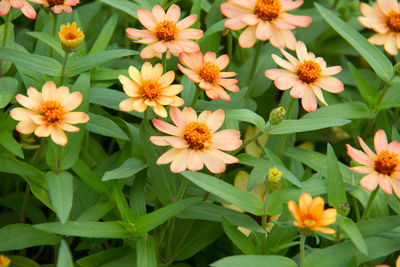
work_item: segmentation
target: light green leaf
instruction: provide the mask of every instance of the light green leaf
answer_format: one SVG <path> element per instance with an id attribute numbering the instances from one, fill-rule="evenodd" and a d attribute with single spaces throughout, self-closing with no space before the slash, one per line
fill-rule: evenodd
<path id="1" fill-rule="evenodd" d="M 68 245 L 64 240 L 61 240 L 61 243 L 60 243 L 56 267 L 74 267 L 72 256 L 69 250 Z"/>
<path id="2" fill-rule="evenodd" d="M 371 86 L 358 69 L 350 62 L 348 62 L 349 69 L 352 76 L 363 99 L 371 106 L 375 103 L 377 99 L 375 101 L 373 90 Z"/>
<path id="3" fill-rule="evenodd" d="M 330 206 L 333 206 L 338 212 L 344 215 L 341 208 L 342 204 L 347 203 L 345 188 L 342 175 L 340 169 L 339 164 L 332 146 L 329 143 L 327 146 L 327 168 L 328 190 L 328 199 Z"/>
<path id="4" fill-rule="evenodd" d="M 157 265 L 157 259 L 155 243 L 153 237 L 149 235 L 145 235 L 144 237 L 140 238 L 136 246 L 137 252 L 137 267 L 156 267 Z"/>
<path id="5" fill-rule="evenodd" d="M 5 131 L 1 131 L 3 132 L 0 132 L 0 145 L 1 145 L 6 149 L 15 155 L 16 155 L 21 158 L 24 158 L 24 155 L 22 149 L 20 145 L 14 138 L 12 134 L 12 132 Z"/>
<path id="6" fill-rule="evenodd" d="M 212 37 L 213 35 L 214 34 L 222 31 L 226 29 L 224 25 L 224 24 L 227 19 L 224 19 L 219 21 L 214 24 L 209 28 L 207 30 L 204 34 L 204 35 L 199 41 L 200 47 L 201 45 L 201 44 L 208 40 L 208 38 Z"/>
<path id="7" fill-rule="evenodd" d="M 270 255 L 266 256 L 256 255 L 241 255 L 239 256 L 232 256 L 224 258 L 215 262 L 210 265 L 213 267 L 241 267 L 246 266 L 279 267 L 297 267 L 297 265 L 292 259 L 281 256 L 274 256 Z"/>
<path id="8" fill-rule="evenodd" d="M 126 140 L 128 141 L 129 139 L 128 137 L 114 121 L 103 116 L 92 113 L 89 113 L 90 118 L 89 122 L 85 124 L 85 128 L 89 131 L 95 133 L 105 136 Z"/>
<path id="9" fill-rule="evenodd" d="M 256 252 L 257 250 L 253 242 L 246 236 L 240 231 L 224 217 L 223 216 L 221 221 L 224 231 L 229 238 L 235 245 L 237 247 L 245 254 L 249 255 L 253 254 L 257 254 Z"/>
<path id="10" fill-rule="evenodd" d="M 122 11 L 135 18 L 137 18 L 136 14 L 136 10 L 142 7 L 130 1 L 126 0 L 101 0 L 101 2 L 105 3 L 117 9 Z"/>
<path id="11" fill-rule="evenodd" d="M 107 47 L 110 41 L 113 34 L 118 21 L 119 16 L 119 12 L 115 12 L 109 19 L 102 28 L 102 29 L 91 49 L 88 54 L 93 54 L 104 51 Z"/>
<path id="12" fill-rule="evenodd" d="M 10 102 L 17 90 L 18 84 L 18 80 L 12 77 L 1 77 L 0 80 L 0 108 L 3 108 Z"/>
<path id="13" fill-rule="evenodd" d="M 116 169 L 109 171 L 106 172 L 103 176 L 102 181 L 106 181 L 116 179 L 121 179 L 131 177 L 148 166 L 143 161 L 133 157 L 132 158 L 128 158 L 121 166 Z"/>
<path id="14" fill-rule="evenodd" d="M 335 117 L 329 117 L 331 118 L 326 117 L 324 120 L 318 119 L 310 119 L 288 120 L 284 120 L 280 123 L 276 125 L 272 125 L 268 130 L 267 128 L 267 133 L 272 135 L 277 134 L 288 134 L 292 133 L 312 131 L 327 128 L 334 126 L 342 126 L 350 123 L 350 120 L 343 119 Z"/>
<path id="15" fill-rule="evenodd" d="M 256 126 L 262 131 L 265 126 L 265 122 L 263 118 L 254 112 L 251 111 L 247 109 L 232 109 L 230 110 L 226 110 L 225 113 L 225 119 L 228 120 L 235 120 L 248 122 Z"/>
<path id="16" fill-rule="evenodd" d="M 26 34 L 38 39 L 39 40 L 43 42 L 49 46 L 60 55 L 63 57 L 64 57 L 65 53 L 63 49 L 62 48 L 60 40 L 58 39 L 54 36 L 50 34 L 43 32 L 27 32 Z"/>
<path id="17" fill-rule="evenodd" d="M 326 107 L 326 106 L 319 108 L 314 112 L 306 113 L 301 119 L 318 119 L 323 120 L 332 118 L 355 119 L 367 119 L 374 118 L 375 116 L 372 111 L 370 111 L 365 103 L 361 102 L 347 102 L 345 103 L 333 104 Z"/>
<path id="18" fill-rule="evenodd" d="M 358 249 L 361 252 L 366 255 L 368 255 L 368 249 L 367 245 L 356 224 L 350 219 L 346 217 L 344 217 L 338 216 L 337 221 L 337 222 L 340 226 L 347 234 L 350 238 L 353 243 Z"/>
<path id="19" fill-rule="evenodd" d="M 28 258 L 20 256 L 9 256 L 10 259 L 12 263 L 11 267 L 41 267 L 39 264 L 32 260 Z"/>
<path id="20" fill-rule="evenodd" d="M 62 172 L 57 174 L 53 172 L 48 172 L 45 177 L 49 190 L 50 199 L 53 206 L 57 215 L 61 222 L 61 223 L 65 223 L 67 220 L 72 207 L 73 195 L 73 178 L 71 174 L 67 172 Z"/>

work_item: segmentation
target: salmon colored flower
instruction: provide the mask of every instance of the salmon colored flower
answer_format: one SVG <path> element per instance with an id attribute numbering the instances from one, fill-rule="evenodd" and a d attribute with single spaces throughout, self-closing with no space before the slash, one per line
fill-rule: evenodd
<path id="1" fill-rule="evenodd" d="M 360 8 L 361 12 L 365 17 L 358 17 L 359 22 L 365 27 L 373 30 L 377 33 L 368 39 L 371 44 L 378 45 L 384 45 L 384 49 L 391 55 L 395 55 L 398 53 L 398 49 L 400 49 L 400 12 L 399 5 L 398 1 L 394 0 L 379 0 L 371 6 L 370 6 L 365 3 L 360 3 Z"/>
<path id="2" fill-rule="evenodd" d="M 324 210 L 324 200 L 318 196 L 313 199 L 310 194 L 304 192 L 299 199 L 299 206 L 292 200 L 288 202 L 288 208 L 296 220 L 292 223 L 298 227 L 313 231 L 318 231 L 322 233 L 329 234 L 334 234 L 335 230 L 324 226 L 330 225 L 336 221 L 337 212 L 335 208 L 331 208 Z"/>
<path id="3" fill-rule="evenodd" d="M 207 110 L 202 112 L 198 117 L 193 108 L 184 107 L 182 111 L 175 107 L 171 107 L 170 112 L 170 117 L 176 126 L 167 123 L 158 119 L 153 119 L 153 123 L 156 128 L 162 132 L 173 136 L 154 136 L 150 137 L 150 141 L 154 144 L 160 146 L 172 146 L 172 148 L 163 154 L 156 162 L 158 165 L 171 163 L 170 170 L 176 174 L 187 169 L 194 171 L 198 171 L 204 168 L 204 164 L 212 173 L 222 173 L 225 169 L 225 164 L 237 163 L 238 159 L 220 150 L 232 151 L 240 147 L 242 143 L 240 139 L 240 134 L 239 130 L 227 129 L 216 132 L 222 125 L 225 118 L 225 114 L 223 110 L 219 109 L 213 112 Z"/>
<path id="4" fill-rule="evenodd" d="M 68 51 L 69 52 L 74 51 L 77 47 L 83 40 L 85 35 L 83 33 L 80 29 L 81 28 L 77 28 L 77 25 L 74 21 L 72 24 L 68 23 L 67 25 L 62 25 L 60 26 L 60 30 L 58 33 L 60 39 L 64 50 Z"/>
<path id="5" fill-rule="evenodd" d="M 342 82 L 331 76 L 340 72 L 342 68 L 339 66 L 327 67 L 323 58 L 319 57 L 316 58 L 313 53 L 308 53 L 305 44 L 299 40 L 296 45 L 296 49 L 297 59 L 290 54 L 283 50 L 280 52 L 286 57 L 287 61 L 273 54 L 271 55 L 276 64 L 277 64 L 286 70 L 272 69 L 265 71 L 265 76 L 270 79 L 275 81 L 274 83 L 277 88 L 281 90 L 286 90 L 291 89 L 290 94 L 293 98 L 301 98 L 303 108 L 309 112 L 314 112 L 317 108 L 316 96 L 324 105 L 328 105 L 323 96 L 322 89 L 331 93 L 339 93 L 343 91 L 344 87 Z"/>
<path id="6" fill-rule="evenodd" d="M 22 12 L 27 18 L 32 19 L 36 19 L 37 14 L 35 10 L 27 0 L 1 0 L 0 3 L 0 16 L 2 16 L 8 14 L 11 8 L 12 7 L 17 9 L 21 9 Z M 37 2 L 34 0 L 29 0 L 32 2 Z"/>
<path id="7" fill-rule="evenodd" d="M 177 56 L 180 52 L 193 53 L 199 51 L 200 49 L 199 45 L 195 42 L 190 40 L 191 39 L 197 40 L 204 36 L 202 30 L 196 29 L 186 29 L 196 22 L 197 15 L 193 14 L 180 21 L 179 20 L 181 13 L 179 6 L 175 5 L 171 6 L 166 13 L 164 11 L 160 5 L 153 6 L 152 12 L 151 12 L 143 8 L 137 10 L 137 16 L 139 20 L 146 29 L 144 30 L 140 30 L 132 28 L 127 28 L 126 33 L 129 39 L 137 40 L 136 43 L 149 44 L 141 51 L 140 56 L 146 59 L 155 57 L 167 52 L 167 51 Z"/>
<path id="8" fill-rule="evenodd" d="M 240 30 L 246 28 L 241 34 L 239 38 L 239 45 L 244 48 L 248 48 L 253 46 L 257 39 L 263 41 L 270 40 L 271 44 L 276 47 L 282 49 L 286 47 L 292 50 L 295 50 L 296 40 L 291 31 L 297 27 L 306 27 L 312 22 L 312 18 L 307 16 L 302 16 L 292 15 L 286 12 L 300 7 L 303 3 L 302 0 L 229 0 L 225 3 L 221 4 L 221 10 L 224 15 L 229 18 L 224 24 L 226 28 L 233 30 Z"/>
<path id="9" fill-rule="evenodd" d="M 73 132 L 79 131 L 79 128 L 70 124 L 85 123 L 89 121 L 89 116 L 83 112 L 71 112 L 81 104 L 83 96 L 80 92 L 76 92 L 70 93 L 69 88 L 64 86 L 57 88 L 54 82 L 48 81 L 43 85 L 41 93 L 31 86 L 27 91 L 28 97 L 20 94 L 16 95 L 16 99 L 24 108 L 15 108 L 11 110 L 10 115 L 13 119 L 20 121 L 17 125 L 16 130 L 21 133 L 26 134 L 34 133 L 37 137 L 48 137 L 50 134 L 52 139 L 57 145 L 64 146 L 67 144 L 67 137 L 64 131 Z"/>
<path id="10" fill-rule="evenodd" d="M 171 84 L 175 78 L 175 74 L 172 70 L 162 75 L 163 69 L 162 64 L 156 64 L 153 68 L 150 62 L 145 62 L 142 66 L 141 72 L 133 66 L 129 66 L 129 78 L 123 75 L 119 75 L 119 79 L 125 92 L 130 97 L 122 101 L 119 106 L 120 110 L 128 112 L 134 110 L 138 112 L 144 112 L 148 107 L 152 107 L 154 112 L 161 117 L 167 117 L 167 112 L 164 107 L 164 105 L 176 106 L 180 106 L 184 104 L 184 100 L 176 95 L 180 93 L 183 89 L 183 86 L 179 84 Z"/>
<path id="11" fill-rule="evenodd" d="M 44 5 L 44 7 L 47 7 L 51 9 L 54 13 L 58 14 L 64 11 L 67 13 L 73 12 L 72 11 L 72 6 L 75 6 L 81 2 L 78 0 L 33 0 L 33 1 Z"/>
<path id="12" fill-rule="evenodd" d="M 229 58 L 227 55 L 223 55 L 217 58 L 215 52 L 208 52 L 203 56 L 200 51 L 192 54 L 181 53 L 179 56 L 181 63 L 191 69 L 185 69 L 182 65 L 178 64 L 179 69 L 191 80 L 199 84 L 199 87 L 206 91 L 207 96 L 214 100 L 218 100 L 220 98 L 227 101 L 231 101 L 231 97 L 227 94 L 223 88 L 232 92 L 238 92 L 239 88 L 236 84 L 239 80 L 230 78 L 237 74 L 234 72 L 221 72 L 222 69 L 226 68 L 229 63 Z"/>
<path id="13" fill-rule="evenodd" d="M 11 262 L 9 258 L 3 255 L 0 255 L 0 267 L 8 267 L 10 263 Z"/>
<path id="14" fill-rule="evenodd" d="M 359 150 L 358 150 L 347 144 L 347 153 L 353 160 L 362 165 L 350 168 L 350 170 L 367 175 L 360 180 L 360 184 L 365 190 L 373 191 L 378 185 L 387 194 L 392 195 L 392 188 L 397 196 L 400 198 L 400 143 L 394 141 L 388 144 L 387 138 L 385 132 L 382 130 L 378 130 L 374 137 L 374 143 L 376 154 L 370 149 L 360 137 L 358 138 L 361 146 L 365 153 Z"/>

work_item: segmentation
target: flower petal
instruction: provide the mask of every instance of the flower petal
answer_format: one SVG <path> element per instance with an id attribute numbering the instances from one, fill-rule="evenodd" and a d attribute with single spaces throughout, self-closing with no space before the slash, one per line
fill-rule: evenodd
<path id="1" fill-rule="evenodd" d="M 137 10 L 137 16 L 142 25 L 151 31 L 155 31 L 154 30 L 156 26 L 157 22 L 152 13 L 149 11 L 143 8 L 141 8 Z"/>
<path id="2" fill-rule="evenodd" d="M 381 129 L 377 131 L 374 137 L 374 142 L 375 150 L 377 153 L 378 155 L 382 150 L 386 150 L 387 148 L 388 143 L 387 138 L 385 132 Z"/>
<path id="3" fill-rule="evenodd" d="M 64 131 L 57 125 L 54 125 L 54 124 L 50 126 L 50 129 L 51 137 L 54 142 L 55 143 L 61 146 L 65 146 L 67 143 L 68 142 L 67 137 Z"/>
<path id="4" fill-rule="evenodd" d="M 212 141 L 213 144 L 216 148 L 227 151 L 232 151 L 240 147 L 242 143 L 242 140 L 240 140 L 240 133 L 238 130 L 230 129 L 226 129 L 221 131 L 220 131 L 213 134 Z"/>
<path id="5" fill-rule="evenodd" d="M 83 99 L 83 95 L 79 92 L 74 92 L 70 94 L 69 95 L 69 96 L 64 99 L 61 103 L 64 107 L 64 111 L 67 112 L 71 111 L 77 108 L 81 103 Z"/>
<path id="6" fill-rule="evenodd" d="M 63 116 L 62 121 L 67 123 L 72 124 L 85 123 L 89 121 L 90 117 L 86 113 L 82 112 L 68 112 Z"/>
<path id="7" fill-rule="evenodd" d="M 347 154 L 355 161 L 365 166 L 372 167 L 376 166 L 375 165 L 375 163 L 373 159 L 372 159 L 366 154 L 359 150 L 354 148 L 348 144 L 346 144 L 347 150 Z"/>
<path id="8" fill-rule="evenodd" d="M 360 181 L 360 185 L 365 189 L 369 191 L 371 191 L 375 190 L 378 184 L 378 173 L 374 172 L 372 173 L 367 175 L 363 177 Z"/>
<path id="9" fill-rule="evenodd" d="M 201 151 L 191 150 L 189 152 L 188 165 L 188 169 L 192 171 L 199 171 L 199 170 L 203 169 L 204 165 L 203 160 L 203 156 Z"/>
<path id="10" fill-rule="evenodd" d="M 189 150 L 185 149 L 182 149 L 172 162 L 170 168 L 170 170 L 174 173 L 178 173 L 183 171 L 187 169 L 188 162 L 189 156 Z"/>

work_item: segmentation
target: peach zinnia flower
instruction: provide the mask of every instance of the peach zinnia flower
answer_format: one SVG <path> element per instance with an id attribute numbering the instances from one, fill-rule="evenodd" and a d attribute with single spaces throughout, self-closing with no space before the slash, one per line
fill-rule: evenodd
<path id="1" fill-rule="evenodd" d="M 313 231 L 318 231 L 322 233 L 329 234 L 334 234 L 335 230 L 324 226 L 334 223 L 336 220 L 337 212 L 335 208 L 331 208 L 324 210 L 324 200 L 318 196 L 313 199 L 310 194 L 304 192 L 299 199 L 299 206 L 292 200 L 288 202 L 288 208 L 296 220 L 292 223 L 298 227 Z"/>
<path id="2" fill-rule="evenodd" d="M 16 127 L 17 131 L 24 134 L 29 134 L 33 133 L 39 137 L 48 137 L 50 134 L 52 139 L 57 145 L 64 146 L 67 144 L 67 137 L 64 131 L 76 132 L 80 129 L 70 124 L 85 123 L 89 121 L 89 116 L 83 112 L 71 112 L 81 104 L 83 96 L 80 92 L 76 92 L 70 93 L 68 87 L 63 86 L 56 88 L 55 82 L 49 81 L 43 85 L 41 93 L 31 86 L 27 91 L 28 97 L 20 94 L 16 96 L 17 101 L 26 108 L 15 108 L 11 110 L 10 115 L 13 119 L 20 121 Z"/>
<path id="3" fill-rule="evenodd" d="M 223 55 L 217 58 L 215 52 L 208 52 L 203 56 L 201 52 L 200 52 L 190 54 L 182 53 L 179 56 L 181 63 L 190 68 L 189 70 L 178 64 L 179 69 L 191 80 L 199 84 L 199 87 L 206 91 L 207 96 L 214 100 L 218 100 L 220 98 L 224 100 L 230 101 L 231 98 L 222 87 L 233 92 L 239 92 L 239 87 L 235 84 L 239 81 L 236 79 L 225 79 L 227 78 L 235 76 L 236 72 L 221 72 L 222 69 L 226 68 L 229 63 L 229 58 L 227 55 Z"/>
<path id="4" fill-rule="evenodd" d="M 10 265 L 10 261 L 11 262 L 9 258 L 3 255 L 0 255 L 0 267 L 7 267 Z"/>
<path id="5" fill-rule="evenodd" d="M 387 138 L 385 132 L 382 130 L 378 130 L 374 137 L 374 142 L 375 150 L 377 154 L 373 153 L 363 140 L 359 136 L 359 142 L 365 153 L 359 150 L 358 150 L 347 144 L 347 154 L 354 160 L 363 165 L 350 168 L 350 170 L 367 175 L 360 180 L 360 185 L 367 190 L 372 191 L 378 186 L 386 193 L 390 195 L 392 194 L 392 186 L 396 195 L 400 198 L 400 145 L 396 140 L 388 144 Z"/>
<path id="6" fill-rule="evenodd" d="M 35 9 L 31 6 L 29 2 L 25 0 L 1 0 L 0 3 L 0 16 L 2 16 L 8 14 L 11 8 L 11 7 L 19 9 L 21 9 L 22 13 L 28 18 L 33 19 L 35 19 L 37 15 Z M 35 0 L 31 0 L 32 2 L 36 2 Z"/>
<path id="7" fill-rule="evenodd" d="M 75 6 L 81 2 L 78 0 L 32 0 L 35 2 L 42 4 L 46 7 L 49 7 L 54 13 L 58 14 L 64 11 L 67 13 L 73 12 L 71 6 Z"/>
<path id="8" fill-rule="evenodd" d="M 79 44 L 83 41 L 85 35 L 83 33 L 77 26 L 76 22 L 71 23 L 73 24 L 68 23 L 67 25 L 62 25 L 60 26 L 60 30 L 58 33 L 60 39 L 63 47 L 66 51 L 70 52 L 75 50 Z"/>
<path id="9" fill-rule="evenodd" d="M 400 49 L 400 11 L 398 2 L 395 0 L 379 0 L 371 6 L 364 3 L 361 3 L 360 7 L 361 13 L 365 16 L 357 18 L 361 24 L 367 28 L 372 29 L 377 33 L 368 39 L 369 42 L 375 45 L 384 45 L 384 49 L 391 55 L 395 55 L 398 53 L 398 49 Z"/>
<path id="10" fill-rule="evenodd" d="M 342 82 L 331 76 L 340 72 L 342 68 L 339 66 L 327 67 L 323 58 L 319 57 L 316 58 L 313 53 L 308 53 L 305 44 L 299 40 L 296 45 L 296 52 L 298 59 L 297 59 L 282 49 L 281 52 L 287 59 L 287 61 L 273 54 L 271 55 L 274 61 L 285 70 L 279 69 L 270 69 L 265 72 L 265 76 L 270 79 L 275 81 L 274 83 L 277 88 L 281 90 L 286 90 L 291 89 L 290 93 L 293 98 L 301 98 L 303 108 L 309 112 L 314 112 L 317 108 L 317 104 L 316 97 L 325 105 L 327 106 L 321 90 L 321 88 L 332 93 L 339 93 L 343 91 L 344 87 Z"/>
<path id="11" fill-rule="evenodd" d="M 174 55 L 177 55 L 182 52 L 191 53 L 197 52 L 201 49 L 198 44 L 190 39 L 194 39 L 196 40 L 204 36 L 202 30 L 196 29 L 186 29 L 196 22 L 197 15 L 193 14 L 180 21 L 179 20 L 181 13 L 179 6 L 175 5 L 171 6 L 166 13 L 164 11 L 160 5 L 153 6 L 152 12 L 151 12 L 143 8 L 137 10 L 137 16 L 139 20 L 146 29 L 147 30 L 139 30 L 131 28 L 126 28 L 126 33 L 129 38 L 134 40 L 138 39 L 136 43 L 149 44 L 141 51 L 140 56 L 145 59 L 155 57 L 168 51 Z"/>
<path id="12" fill-rule="evenodd" d="M 202 169 L 205 165 L 212 173 L 222 173 L 225 169 L 225 164 L 237 163 L 238 159 L 220 150 L 232 151 L 240 147 L 241 143 L 239 130 L 227 129 L 216 132 L 224 122 L 225 114 L 223 110 L 219 109 L 213 112 L 207 110 L 202 112 L 198 117 L 193 108 L 185 107 L 182 111 L 175 107 L 171 107 L 170 112 L 170 117 L 176 126 L 167 123 L 158 119 L 153 119 L 153 123 L 156 128 L 162 132 L 172 135 L 173 136 L 154 136 L 150 137 L 150 141 L 154 144 L 160 146 L 172 146 L 172 148 L 159 157 L 156 163 L 159 165 L 172 162 L 170 168 L 172 172 L 177 173 L 188 169 L 192 171 L 197 171 Z"/>
<path id="13" fill-rule="evenodd" d="M 183 89 L 183 86 L 179 84 L 171 84 L 175 78 L 175 74 L 172 70 L 162 75 L 163 69 L 162 64 L 156 64 L 153 68 L 150 62 L 145 62 L 142 66 L 141 72 L 131 65 L 128 69 L 130 78 L 123 75 L 119 75 L 119 79 L 125 92 L 130 98 L 123 100 L 119 106 L 120 110 L 128 112 L 134 110 L 138 112 L 144 112 L 148 107 L 152 107 L 154 112 L 161 117 L 167 117 L 167 112 L 164 107 L 164 105 L 176 106 L 180 106 L 184 104 L 183 99 L 177 96 Z"/>
<path id="14" fill-rule="evenodd" d="M 290 0 L 229 0 L 221 5 L 221 10 L 224 15 L 229 18 L 223 25 L 232 30 L 239 30 L 246 28 L 241 34 L 239 38 L 239 45 L 244 48 L 248 48 L 253 46 L 257 40 L 265 41 L 269 39 L 272 45 L 278 48 L 288 47 L 290 50 L 295 50 L 296 40 L 292 32 L 297 26 L 302 27 L 306 27 L 312 22 L 312 18 L 307 16 L 298 16 L 289 14 L 286 12 L 295 9 L 299 7 L 303 4 L 303 0 L 298 0 L 294 1 Z"/>

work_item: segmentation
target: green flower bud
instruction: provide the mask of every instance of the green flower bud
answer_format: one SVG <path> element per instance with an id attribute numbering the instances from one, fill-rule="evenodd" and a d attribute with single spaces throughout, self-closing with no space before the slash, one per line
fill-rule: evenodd
<path id="1" fill-rule="evenodd" d="M 284 108 L 283 107 L 279 107 L 274 109 L 270 112 L 269 118 L 269 122 L 274 125 L 278 124 L 285 118 L 285 114 L 286 112 Z"/>
<path id="2" fill-rule="evenodd" d="M 269 169 L 269 170 L 267 179 L 265 183 L 266 189 L 269 193 L 272 193 L 278 190 L 279 189 L 282 175 L 282 172 L 280 171 L 275 167 L 271 169 Z"/>

